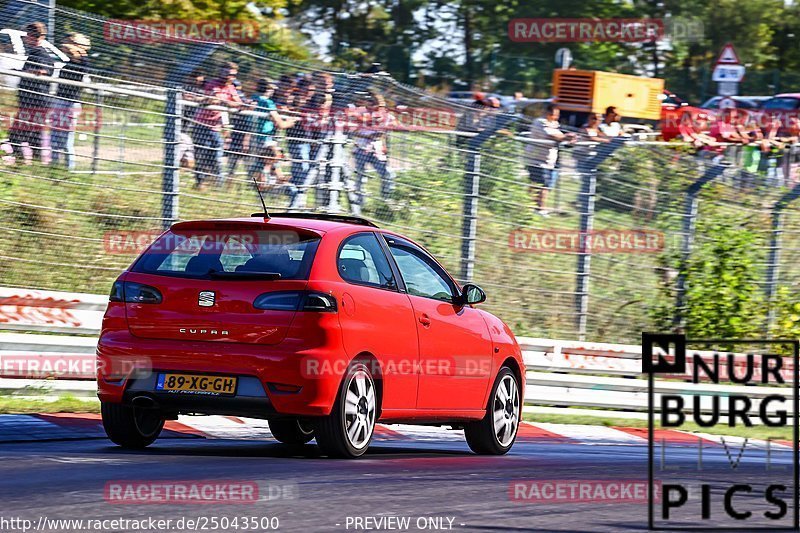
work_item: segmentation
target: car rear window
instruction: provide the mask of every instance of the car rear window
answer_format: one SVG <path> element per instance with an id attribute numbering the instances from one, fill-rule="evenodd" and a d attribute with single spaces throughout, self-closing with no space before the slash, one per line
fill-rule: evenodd
<path id="1" fill-rule="evenodd" d="M 136 262 L 132 268 L 133 272 L 170 276 L 209 279 L 214 272 L 235 273 L 275 273 L 280 275 L 280 279 L 300 280 L 307 279 L 320 238 L 316 235 L 306 234 L 291 230 L 246 230 L 196 230 L 170 231 L 161 236 Z"/>

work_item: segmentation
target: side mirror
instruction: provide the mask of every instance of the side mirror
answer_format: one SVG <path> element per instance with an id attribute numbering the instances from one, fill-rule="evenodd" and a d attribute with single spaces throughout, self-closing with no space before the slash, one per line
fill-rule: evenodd
<path id="1" fill-rule="evenodd" d="M 474 284 L 468 283 L 463 286 L 461 300 L 464 305 L 473 305 L 481 303 L 486 300 L 486 293 L 478 286 Z"/>

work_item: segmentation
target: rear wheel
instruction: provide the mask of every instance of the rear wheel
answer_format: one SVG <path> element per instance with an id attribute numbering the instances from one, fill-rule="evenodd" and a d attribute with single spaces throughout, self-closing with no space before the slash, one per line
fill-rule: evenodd
<path id="1" fill-rule="evenodd" d="M 507 367 L 503 367 L 498 374 L 487 405 L 486 415 L 482 420 L 465 425 L 465 434 L 468 445 L 476 454 L 501 455 L 507 453 L 513 445 L 517 434 L 521 410 L 520 393 L 519 384 L 515 374 Z"/>
<path id="2" fill-rule="evenodd" d="M 315 435 L 319 446 L 326 455 L 333 457 L 355 458 L 365 454 L 373 435 L 378 407 L 375 383 L 366 365 L 362 363 L 356 363 L 350 367 L 343 381 L 336 401 L 330 415 L 319 420 L 315 429 Z"/>
<path id="3" fill-rule="evenodd" d="M 268 420 L 270 430 L 274 438 L 280 442 L 290 446 L 301 446 L 311 441 L 314 437 L 313 428 L 297 419 L 285 419 L 281 420 Z"/>
<path id="4" fill-rule="evenodd" d="M 147 409 L 115 403 L 101 402 L 102 423 L 107 435 L 112 442 L 124 448 L 135 449 L 142 449 L 153 443 L 159 437 L 164 425 L 164 419 L 159 411 L 154 409 Z"/>

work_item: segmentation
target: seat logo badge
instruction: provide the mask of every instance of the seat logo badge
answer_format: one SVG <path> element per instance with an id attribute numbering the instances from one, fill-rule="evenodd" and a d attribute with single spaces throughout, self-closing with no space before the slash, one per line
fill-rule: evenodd
<path id="1" fill-rule="evenodd" d="M 215 295 L 214 291 L 200 291 L 198 298 L 198 305 L 202 307 L 210 307 L 214 305 L 215 301 Z"/>

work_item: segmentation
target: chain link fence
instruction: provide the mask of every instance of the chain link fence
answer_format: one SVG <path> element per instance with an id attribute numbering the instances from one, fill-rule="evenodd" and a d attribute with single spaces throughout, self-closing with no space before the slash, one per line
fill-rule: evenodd
<path id="1" fill-rule="evenodd" d="M 641 331 L 684 326 L 686 308 L 701 296 L 692 291 L 693 268 L 699 272 L 706 257 L 726 253 L 717 227 L 733 224 L 749 237 L 747 275 L 754 287 L 752 318 L 757 332 L 792 318 L 792 298 L 797 294 L 800 221 L 793 197 L 798 185 L 795 151 L 767 153 L 754 164 L 752 154 L 735 146 L 712 151 L 630 137 L 600 143 L 587 136 L 560 145 L 535 137 L 531 120 L 491 108 L 462 106 L 396 82 L 385 75 L 333 72 L 321 65 L 299 64 L 231 45 L 206 42 L 123 42 L 111 37 L 115 23 L 72 10 L 56 9 L 54 34 L 48 38 L 65 57 L 51 57 L 34 70 L 26 25 L 45 18 L 39 5 L 20 0 L 0 4 L 1 35 L 8 38 L 0 55 L 0 156 L 0 285 L 103 294 L 149 241 L 176 220 L 244 216 L 262 210 L 257 189 L 271 210 L 309 210 L 360 214 L 412 238 L 429 249 L 460 280 L 473 280 L 490 295 L 485 307 L 506 320 L 518 335 L 637 343 Z M 541 165 L 555 149 L 559 156 L 545 211 L 537 209 Z M 82 37 L 90 41 L 85 58 L 73 49 Z"/>

